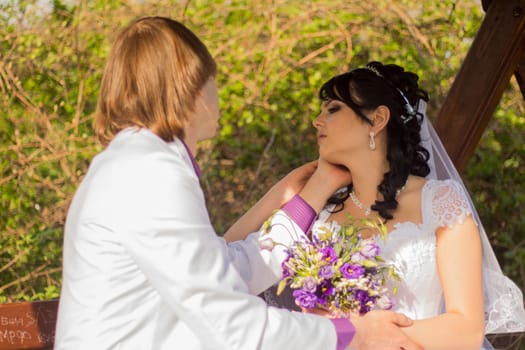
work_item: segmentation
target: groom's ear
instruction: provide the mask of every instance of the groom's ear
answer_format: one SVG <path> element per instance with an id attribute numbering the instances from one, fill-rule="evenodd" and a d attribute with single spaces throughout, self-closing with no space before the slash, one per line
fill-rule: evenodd
<path id="1" fill-rule="evenodd" d="M 372 130 L 377 136 L 381 131 L 385 130 L 387 125 L 390 118 L 390 111 L 388 107 L 383 105 L 381 105 L 377 107 L 373 113 L 373 123 Z"/>

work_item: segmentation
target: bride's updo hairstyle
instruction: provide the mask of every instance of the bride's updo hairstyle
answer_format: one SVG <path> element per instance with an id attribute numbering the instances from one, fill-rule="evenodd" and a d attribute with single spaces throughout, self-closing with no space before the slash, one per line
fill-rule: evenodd
<path id="1" fill-rule="evenodd" d="M 396 192 L 404 186 L 410 174 L 425 177 L 430 171 L 428 164 L 429 154 L 427 150 L 420 145 L 420 123 L 423 115 L 417 112 L 418 103 L 420 99 L 427 101 L 428 97 L 427 93 L 418 87 L 418 76 L 413 73 L 404 71 L 402 67 L 392 64 L 383 65 L 379 62 L 369 62 L 365 68 L 358 68 L 346 73 L 333 77 L 322 86 L 319 93 L 321 100 L 337 100 L 346 104 L 366 123 L 372 125 L 372 121 L 367 117 L 366 113 L 374 110 L 382 104 L 390 109 L 390 118 L 386 128 L 387 134 L 387 158 L 390 169 L 385 173 L 382 181 L 377 188 L 383 196 L 383 201 L 376 200 L 371 209 L 377 211 L 381 217 L 387 220 L 394 217 L 389 213 L 397 208 Z M 352 190 L 352 184 L 346 190 L 335 195 L 329 199 L 328 203 L 336 204 L 336 211 L 343 209 L 344 203 Z"/>

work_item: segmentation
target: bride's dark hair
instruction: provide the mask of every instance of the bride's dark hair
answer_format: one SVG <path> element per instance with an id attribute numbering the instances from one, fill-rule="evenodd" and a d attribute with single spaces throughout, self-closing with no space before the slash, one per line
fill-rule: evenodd
<path id="1" fill-rule="evenodd" d="M 415 73 L 405 71 L 402 67 L 392 64 L 383 64 L 379 62 L 369 62 L 365 68 L 358 68 L 346 73 L 333 77 L 322 86 L 319 92 L 319 97 L 323 100 L 338 100 L 349 106 L 363 121 L 372 125 L 372 121 L 366 116 L 365 112 L 374 110 L 382 104 L 390 109 L 390 117 L 387 127 L 387 158 L 390 169 L 385 173 L 382 181 L 377 188 L 383 196 L 383 201 L 377 200 L 370 208 L 377 211 L 381 217 L 387 220 L 394 217 L 389 213 L 397 208 L 396 192 L 404 186 L 410 174 L 425 177 L 430 171 L 428 164 L 429 154 L 427 150 L 420 145 L 420 121 L 423 116 L 416 112 L 419 99 L 427 101 L 428 97 L 427 93 L 418 87 L 418 77 Z M 352 190 L 351 184 L 344 191 L 340 191 L 329 199 L 327 203 L 336 204 L 336 211 L 342 210 L 346 199 Z M 405 97 L 411 106 L 406 105 Z"/>

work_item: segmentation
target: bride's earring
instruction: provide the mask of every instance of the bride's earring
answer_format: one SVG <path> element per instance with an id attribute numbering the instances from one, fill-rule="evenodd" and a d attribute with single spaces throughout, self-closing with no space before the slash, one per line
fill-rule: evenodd
<path id="1" fill-rule="evenodd" d="M 369 143 L 369 147 L 371 151 L 372 149 L 372 151 L 376 149 L 376 146 L 374 138 L 375 134 L 373 131 L 370 131 L 369 136 L 370 138 Z"/>

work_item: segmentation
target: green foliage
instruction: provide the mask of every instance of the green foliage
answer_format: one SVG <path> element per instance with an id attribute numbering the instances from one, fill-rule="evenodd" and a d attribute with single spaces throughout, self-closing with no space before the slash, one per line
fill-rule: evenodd
<path id="1" fill-rule="evenodd" d="M 68 204 L 91 159 L 101 148 L 94 138 L 91 126 L 101 75 L 110 44 L 116 32 L 134 18 L 146 14 L 167 15 L 183 21 L 203 39 L 218 62 L 222 121 L 222 128 L 217 138 L 202 145 L 199 156 L 210 214 L 218 232 L 222 232 L 278 179 L 298 165 L 316 158 L 317 146 L 311 122 L 320 108 L 316 90 L 328 77 L 371 60 L 398 63 L 420 75 L 422 86 L 430 93 L 429 115 L 436 115 L 484 16 L 479 1 L 383 0 L 233 1 L 107 1 L 69 2 L 57 0 L 50 2 L 13 0 L 0 2 L 0 252 L 0 300 L 57 298 L 60 287 L 62 232 Z M 520 209 L 525 200 L 523 185 L 524 141 L 523 101 L 515 83 L 510 86 L 465 175 L 501 261 L 511 277 L 525 287 L 525 248 L 520 237 L 525 225 Z"/>

